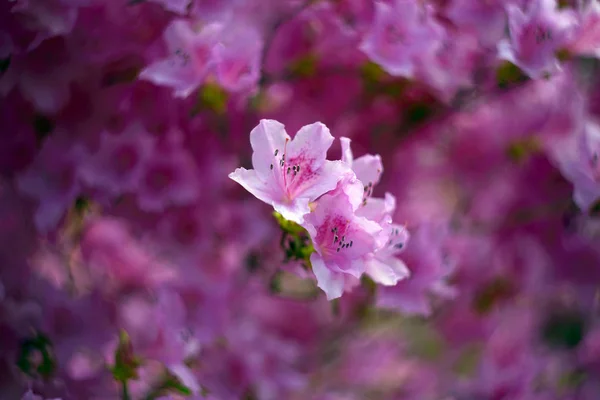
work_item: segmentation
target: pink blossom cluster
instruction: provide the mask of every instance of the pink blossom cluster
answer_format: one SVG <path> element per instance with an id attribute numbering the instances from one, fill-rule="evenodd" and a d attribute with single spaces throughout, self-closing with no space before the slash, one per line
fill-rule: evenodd
<path id="1" fill-rule="evenodd" d="M 409 237 L 405 227 L 392 223 L 392 214 L 395 208 L 395 197 L 387 192 L 386 198 L 371 198 L 375 185 L 379 182 L 383 167 L 380 156 L 365 155 L 354 160 L 349 138 L 342 138 L 342 159 L 337 161 L 326 160 L 327 152 L 334 140 L 327 127 L 320 122 L 302 127 L 292 141 L 281 123 L 273 120 L 263 120 L 251 132 L 253 170 L 238 169 L 228 176 L 240 184 L 259 199 L 270 205 L 287 220 L 297 223 L 309 233 L 314 251 L 310 256 L 310 264 L 320 287 L 324 290 L 329 300 L 341 297 L 345 286 L 353 287 L 365 272 L 377 283 L 392 286 L 408 276 L 409 272 L 403 262 L 393 256 L 403 250 Z"/>
<path id="2" fill-rule="evenodd" d="M 0 2 L 0 400 L 599 400 L 600 387 L 600 4 L 597 0 L 10 0 Z"/>

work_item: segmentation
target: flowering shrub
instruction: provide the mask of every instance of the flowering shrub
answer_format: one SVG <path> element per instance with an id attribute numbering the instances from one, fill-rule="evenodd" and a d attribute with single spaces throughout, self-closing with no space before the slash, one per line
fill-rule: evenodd
<path id="1" fill-rule="evenodd" d="M 0 4 L 0 81 L 2 138 L 0 152 L 0 398 L 11 400 L 197 399 L 216 400 L 414 400 L 597 400 L 600 396 L 600 4 L 593 0 L 14 0 Z"/>

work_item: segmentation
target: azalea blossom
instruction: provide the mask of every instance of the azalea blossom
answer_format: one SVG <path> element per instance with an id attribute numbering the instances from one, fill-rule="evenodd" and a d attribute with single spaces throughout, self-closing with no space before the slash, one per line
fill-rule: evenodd
<path id="1" fill-rule="evenodd" d="M 355 210 L 349 197 L 344 191 L 339 192 L 323 196 L 318 202 L 314 211 L 306 216 L 304 227 L 308 231 L 314 245 L 315 251 L 310 258 L 312 269 L 317 279 L 319 287 L 324 290 L 329 300 L 340 297 L 343 292 L 345 280 L 344 273 L 359 278 L 365 271 L 365 263 L 366 257 L 381 245 L 379 237 L 382 231 L 381 226 L 377 223 L 356 215 Z M 349 185 L 361 186 L 360 181 L 355 181 Z"/>
<path id="2" fill-rule="evenodd" d="M 380 180 L 383 168 L 380 156 L 367 154 L 355 159 L 350 146 L 351 140 L 347 138 L 341 138 L 342 148 L 342 160 L 348 164 L 362 183 L 364 193 L 360 208 L 356 211 L 356 215 L 364 217 L 381 225 L 386 242 L 384 246 L 377 249 L 373 254 L 366 257 L 366 273 L 378 283 L 389 286 L 393 286 L 399 281 L 409 276 L 409 271 L 406 265 L 395 256 L 403 251 L 409 237 L 406 227 L 392 223 L 392 216 L 396 206 L 396 199 L 392 194 L 386 193 L 384 198 L 372 198 L 373 188 Z"/>
<path id="3" fill-rule="evenodd" d="M 254 169 L 238 168 L 228 176 L 241 185 L 260 200 L 273 206 L 284 218 L 302 224 L 305 215 L 310 212 L 309 203 L 325 193 L 336 188 L 338 181 L 351 172 L 341 161 L 326 161 L 326 154 L 334 139 L 325 125 L 319 122 L 304 126 L 297 133 L 293 140 L 288 136 L 283 124 L 273 120 L 263 120 L 250 132 L 250 140 L 253 151 L 252 162 Z"/>
<path id="4" fill-rule="evenodd" d="M 433 19 L 431 7 L 422 5 L 418 2 L 410 0 L 395 0 L 392 5 L 379 1 L 375 2 L 375 17 L 371 28 L 360 45 L 360 49 L 389 73 L 394 76 L 413 77 L 415 70 L 415 63 L 418 58 L 434 52 L 440 47 L 444 31 L 442 27 Z"/>
<path id="5" fill-rule="evenodd" d="M 184 98 L 188 96 L 204 81 L 214 62 L 214 51 L 218 43 L 218 35 L 224 27 L 218 23 L 210 24 L 199 29 L 190 22 L 182 19 L 173 21 L 164 31 L 164 39 L 167 46 L 168 54 L 164 59 L 156 61 L 145 68 L 140 74 L 140 78 L 162 86 L 166 86 L 172 88 L 175 96 Z"/>
<path id="6" fill-rule="evenodd" d="M 510 39 L 501 41 L 498 46 L 500 58 L 507 60 L 521 68 L 532 78 L 538 78 L 546 74 L 553 73 L 560 69 L 560 65 L 555 53 L 566 45 L 573 34 L 576 21 L 575 14 L 570 10 L 557 10 L 556 0 L 533 0 L 525 11 L 513 4 L 507 5 L 507 12 L 509 21 Z"/>

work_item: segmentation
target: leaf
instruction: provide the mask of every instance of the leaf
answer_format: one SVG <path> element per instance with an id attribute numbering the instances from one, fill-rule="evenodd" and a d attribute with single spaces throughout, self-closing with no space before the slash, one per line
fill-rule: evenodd
<path id="1" fill-rule="evenodd" d="M 123 329 L 119 335 L 119 343 L 115 355 L 115 364 L 111 369 L 114 379 L 120 382 L 126 382 L 131 379 L 138 379 L 137 369 L 141 364 L 140 359 L 134 356 L 132 344 L 128 335 Z"/>
<path id="2" fill-rule="evenodd" d="M 289 65 L 288 69 L 292 77 L 297 77 L 306 78 L 315 76 L 317 68 L 317 59 L 316 55 L 310 53 L 303 56 L 294 61 Z"/>
<path id="3" fill-rule="evenodd" d="M 551 347 L 557 348 L 574 349 L 581 343 L 586 333 L 586 325 L 584 317 L 577 311 L 569 311 L 563 310 L 552 313 L 546 320 L 542 328 L 542 339 Z"/>
<path id="4" fill-rule="evenodd" d="M 36 373 L 45 378 L 49 378 L 53 374 L 57 367 L 55 358 L 53 357 L 52 350 L 52 344 L 48 337 L 43 334 L 39 333 L 36 336 L 26 339 L 22 342 L 20 352 L 17 361 L 17 365 L 24 373 L 33 377 Z M 35 357 L 38 352 L 41 357 L 41 361 L 37 362 L 32 361 L 39 357 Z"/>
<path id="5" fill-rule="evenodd" d="M 521 83 L 528 81 L 529 79 L 523 72 L 519 67 L 510 62 L 506 61 L 500 66 L 496 72 L 496 79 L 497 83 L 500 88 L 507 88 L 515 85 Z"/>
<path id="6" fill-rule="evenodd" d="M 282 230 L 287 233 L 294 235 L 306 233 L 306 230 L 299 225 L 282 217 L 282 215 L 277 212 L 274 212 L 273 215 L 277 221 Z"/>

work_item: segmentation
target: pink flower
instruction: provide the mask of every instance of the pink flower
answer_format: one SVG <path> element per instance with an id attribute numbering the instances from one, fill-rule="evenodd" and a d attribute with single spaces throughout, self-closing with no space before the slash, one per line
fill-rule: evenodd
<path id="1" fill-rule="evenodd" d="M 76 0 L 72 1 L 66 0 L 18 0 L 12 8 L 12 12 L 22 17 L 23 25 L 30 30 L 36 32 L 36 36 L 29 45 L 27 50 L 32 50 L 45 40 L 52 37 L 66 35 L 70 33 L 74 26 L 78 15 L 78 6 L 84 5 L 85 0 L 81 1 Z"/>
<path id="2" fill-rule="evenodd" d="M 588 210 L 600 197 L 600 126 L 594 122 L 588 120 L 583 129 L 577 134 L 563 140 L 558 141 L 552 145 L 550 151 L 553 157 L 562 173 L 569 181 L 573 183 L 574 189 L 573 198 L 577 205 L 584 210 Z"/>
<path id="3" fill-rule="evenodd" d="M 391 224 L 385 227 L 385 232 L 389 239 L 383 247 L 374 252 L 372 256 L 367 258 L 366 263 L 366 273 L 377 283 L 387 286 L 394 286 L 400 281 L 409 277 L 410 272 L 405 263 L 396 256 L 405 249 L 409 236 L 405 227 L 397 224 Z"/>
<path id="4" fill-rule="evenodd" d="M 325 195 L 317 202 L 316 209 L 305 217 L 304 227 L 308 231 L 313 243 L 315 250 L 310 259 L 319 287 L 324 290 L 329 300 L 340 297 L 344 289 L 345 279 L 345 273 L 358 278 L 365 272 L 365 263 L 366 257 L 381 245 L 379 237 L 382 231 L 381 226 L 377 223 L 355 214 L 356 208 L 348 194 L 342 190 L 334 193 Z M 355 181 L 347 184 L 360 188 L 360 181 Z"/>
<path id="5" fill-rule="evenodd" d="M 219 84 L 226 89 L 233 92 L 245 90 L 252 90 L 257 84 L 260 77 L 260 64 L 262 48 L 262 40 L 257 30 L 250 26 L 244 24 L 238 28 L 234 28 L 230 37 L 225 39 L 223 45 L 215 47 L 216 73 Z"/>
<path id="6" fill-rule="evenodd" d="M 305 215 L 310 212 L 309 204 L 325 193 L 336 188 L 338 181 L 351 172 L 341 161 L 326 161 L 326 154 L 334 139 L 325 125 L 319 122 L 304 126 L 297 133 L 292 141 L 287 134 L 282 123 L 272 120 L 263 120 L 250 132 L 250 139 L 253 152 L 252 161 L 254 169 L 248 170 L 240 167 L 228 176 L 241 185 L 260 200 L 273 206 L 284 218 L 302 224 Z"/>
<path id="7" fill-rule="evenodd" d="M 363 200 L 356 212 L 357 216 L 366 218 L 381 225 L 385 244 L 365 259 L 367 274 L 377 282 L 384 285 L 393 286 L 399 281 L 409 276 L 409 272 L 405 264 L 395 256 L 404 249 L 408 238 L 408 233 L 403 226 L 392 224 L 392 214 L 395 210 L 396 202 L 394 195 L 386 193 L 385 198 L 371 198 L 374 186 L 379 182 L 383 168 L 380 156 L 367 154 L 354 160 L 350 145 L 351 140 L 347 138 L 340 138 L 342 145 L 342 160 L 348 164 L 361 182 L 363 186 Z"/>
<path id="8" fill-rule="evenodd" d="M 51 137 L 46 140 L 40 152 L 30 167 L 17 177 L 19 191 L 38 201 L 38 206 L 34 217 L 35 225 L 40 233 L 45 234 L 55 229 L 66 211 L 71 205 L 81 190 L 80 185 L 76 178 L 76 169 L 82 157 L 81 151 L 67 145 L 60 140 Z"/>
<path id="9" fill-rule="evenodd" d="M 177 277 L 177 270 L 171 265 L 158 257 L 155 251 L 151 251 L 136 240 L 123 221 L 111 218 L 103 218 L 90 222 L 82 236 L 81 245 L 82 259 L 90 274 L 95 284 L 109 290 L 116 288 L 120 289 L 124 287 L 140 286 L 153 287 L 172 280 Z"/>
<path id="10" fill-rule="evenodd" d="M 446 238 L 446 229 L 438 224 L 423 224 L 414 231 L 411 240 L 411 244 L 404 256 L 410 271 L 410 279 L 402 280 L 392 287 L 383 287 L 378 292 L 376 303 L 379 308 L 397 309 L 406 314 L 417 315 L 429 315 L 431 311 L 428 294 L 432 292 L 447 297 L 453 293 L 446 285 L 445 280 L 453 269 L 445 259 L 443 250 Z M 399 230 L 398 240 L 391 243 L 402 243 L 406 238 Z"/>
<path id="11" fill-rule="evenodd" d="M 144 165 L 137 191 L 139 207 L 145 211 L 156 212 L 161 211 L 168 207 L 188 205 L 194 203 L 198 198 L 200 194 L 199 178 L 196 164 L 190 154 L 177 143 L 172 149 L 163 144 L 163 148 L 159 149 L 155 148 L 152 154 Z"/>
<path id="12" fill-rule="evenodd" d="M 447 17 L 462 29 L 469 32 L 470 36 L 477 38 L 483 45 L 495 44 L 499 39 L 503 37 L 506 21 L 503 7 L 507 0 L 452 0 L 446 11 Z"/>
<path id="13" fill-rule="evenodd" d="M 172 88 L 175 96 L 184 98 L 188 96 L 203 82 L 213 63 L 213 52 L 217 42 L 217 37 L 223 27 L 216 23 L 205 26 L 199 31 L 189 22 L 185 20 L 175 20 L 165 29 L 164 37 L 169 53 L 167 57 L 151 64 L 140 73 L 140 78 L 150 81 L 155 84 Z"/>
<path id="14" fill-rule="evenodd" d="M 139 123 L 131 123 L 123 132 L 116 134 L 106 131 L 102 133 L 100 149 L 86 160 L 79 172 L 80 177 L 91 186 L 102 189 L 114 195 L 118 195 L 128 192 L 135 192 L 141 179 L 142 168 L 144 163 L 152 153 L 154 146 L 154 138 L 149 135 Z"/>
<path id="15" fill-rule="evenodd" d="M 19 91 L 25 99 L 33 105 L 37 111 L 46 114 L 54 114 L 58 112 L 67 104 L 70 97 L 70 85 L 77 77 L 81 71 L 78 65 L 73 62 L 73 56 L 66 41 L 57 37 L 44 41 L 30 52 L 12 55 L 9 68 L 0 77 L 0 95 L 6 96 L 14 89 Z"/>
<path id="16" fill-rule="evenodd" d="M 383 171 L 383 167 L 380 155 L 373 155 L 367 154 L 360 157 L 355 160 L 350 147 L 351 140 L 342 136 L 340 139 L 342 147 L 342 161 L 350 167 L 357 177 L 363 184 L 364 193 L 363 198 L 363 203 L 366 204 L 368 198 L 372 195 L 374 186 L 380 181 Z"/>
<path id="17" fill-rule="evenodd" d="M 428 6 L 421 6 L 418 2 L 411 0 L 396 0 L 392 6 L 382 2 L 376 2 L 375 6 L 376 10 L 373 25 L 360 46 L 361 50 L 375 62 L 393 76 L 413 77 L 415 70 L 415 61 L 419 58 L 435 51 L 439 48 L 441 39 L 444 33 L 443 29 L 432 17 L 432 8 Z"/>
<path id="18" fill-rule="evenodd" d="M 595 1 L 587 3 L 587 7 L 583 11 L 581 18 L 581 23 L 573 41 L 569 46 L 569 50 L 577 54 L 595 57 L 600 57 L 600 4 Z"/>
<path id="19" fill-rule="evenodd" d="M 510 40 L 504 40 L 498 44 L 498 49 L 500 58 L 510 61 L 519 67 L 533 78 L 541 78 L 544 74 L 553 73 L 561 68 L 555 54 L 561 47 L 566 44 L 572 34 L 576 21 L 575 15 L 570 11 L 562 11 L 556 10 L 556 0 L 533 0 L 526 12 L 514 5 L 508 4 L 507 9 L 509 22 Z"/>

